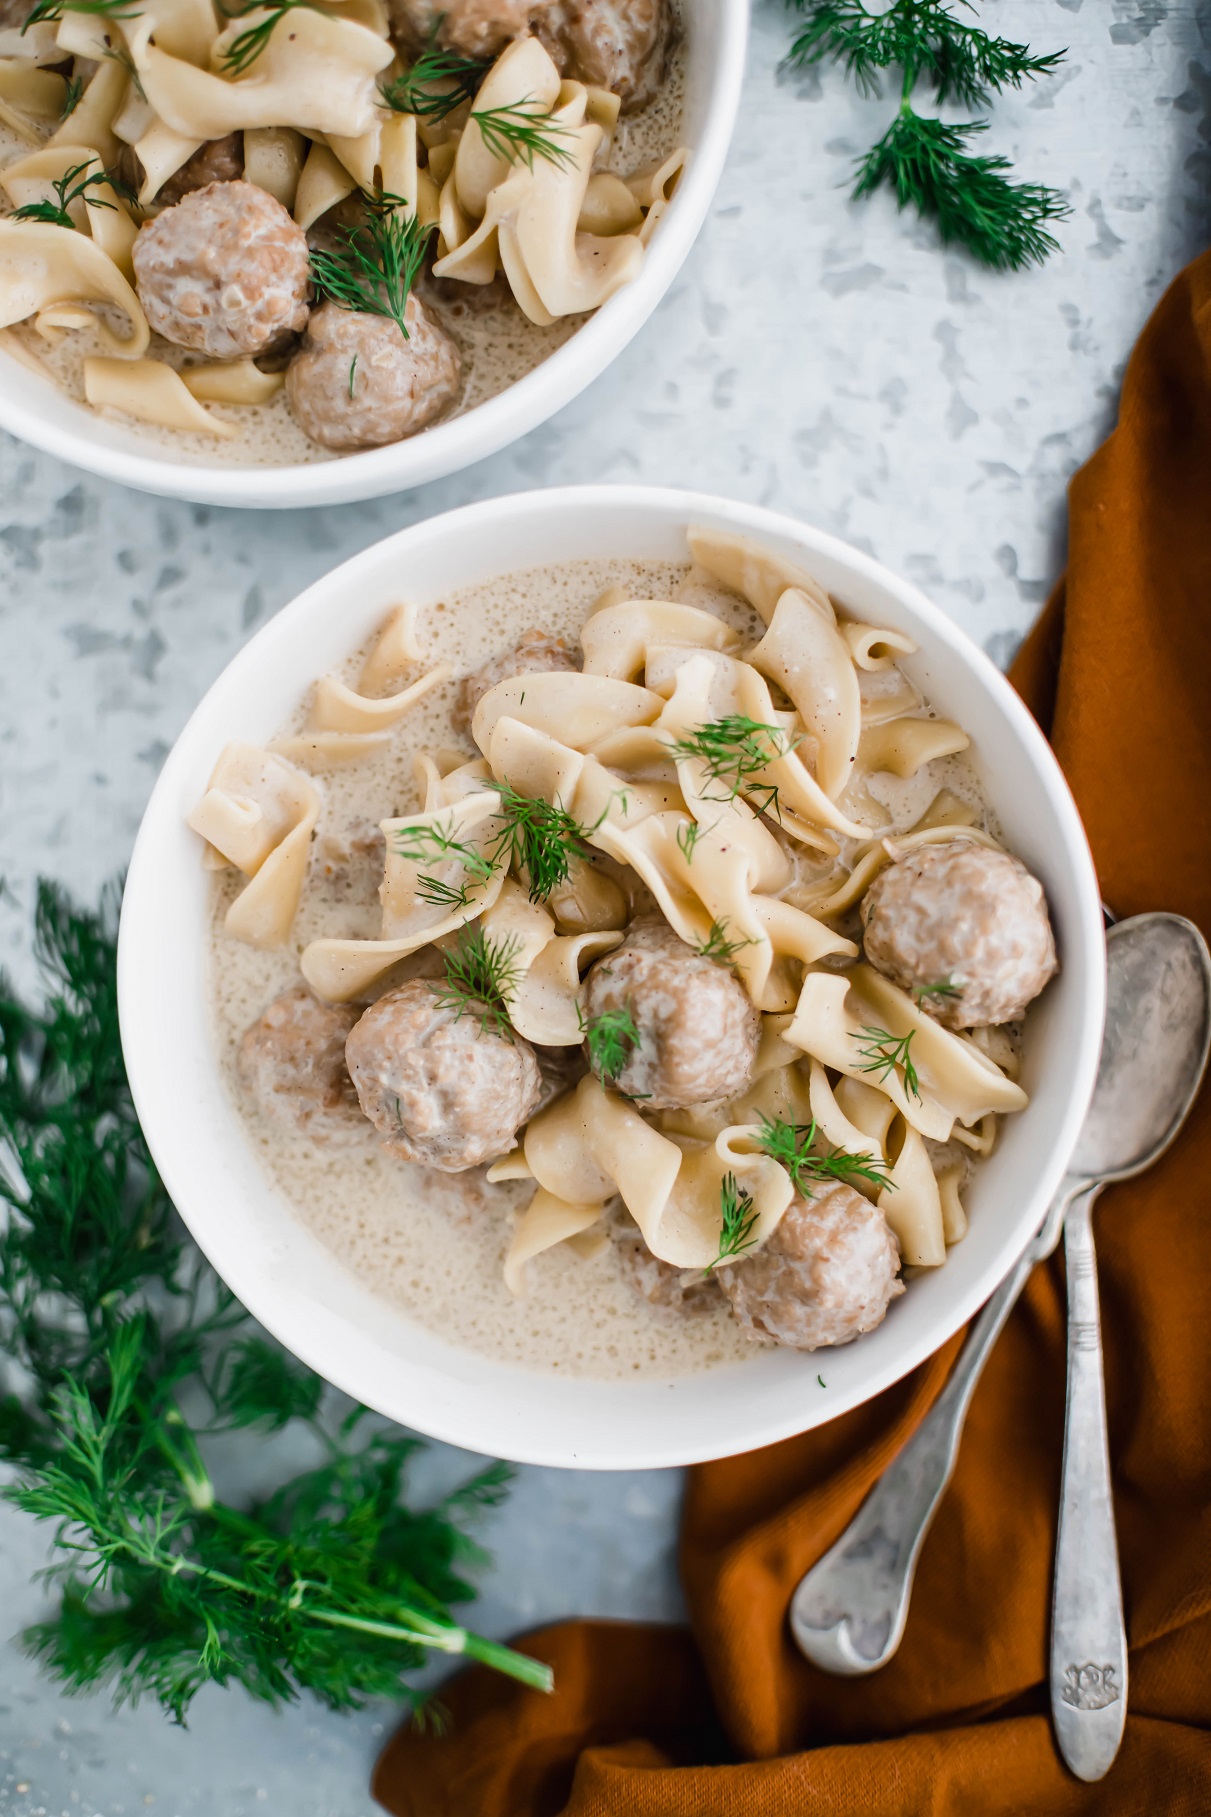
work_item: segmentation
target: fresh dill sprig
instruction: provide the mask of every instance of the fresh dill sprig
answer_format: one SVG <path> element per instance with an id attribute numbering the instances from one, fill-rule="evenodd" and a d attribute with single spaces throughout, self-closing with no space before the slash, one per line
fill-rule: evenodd
<path id="1" fill-rule="evenodd" d="M 961 986 L 948 975 L 931 984 L 915 987 L 912 993 L 918 1005 L 923 1005 L 928 999 L 949 1000 L 960 998 L 962 992 Z"/>
<path id="2" fill-rule="evenodd" d="M 503 825 L 489 851 L 493 863 L 503 863 L 525 874 L 531 901 L 542 902 L 568 880 L 572 859 L 592 857 L 586 842 L 586 830 L 563 808 L 540 797 L 524 796 L 505 781 L 491 784 L 500 792 L 502 806 L 498 817 Z"/>
<path id="3" fill-rule="evenodd" d="M 855 1041 L 866 1037 L 866 1044 L 859 1047 L 859 1052 L 865 1062 L 856 1070 L 876 1075 L 883 1083 L 898 1070 L 902 1071 L 905 1091 L 920 1102 L 922 1096 L 919 1086 L 919 1078 L 910 1052 L 915 1030 L 902 1037 L 895 1037 L 889 1030 L 876 1026 L 863 1026 L 860 1035 L 854 1034 Z"/>
<path id="4" fill-rule="evenodd" d="M 0 986 L 0 1350 L 15 1366 L 22 1393 L 0 1395 L 0 1459 L 19 1473 L 3 1498 L 54 1529 L 58 1605 L 23 1637 L 27 1648 L 73 1691 L 109 1685 L 117 1704 L 151 1696 L 179 1723 L 203 1683 L 236 1684 L 273 1706 L 309 1691 L 338 1711 L 381 1697 L 414 1699 L 406 1677 L 434 1651 L 465 1654 L 549 1688 L 548 1669 L 459 1627 L 448 1608 L 472 1594 L 463 1572 L 481 1554 L 462 1528 L 465 1517 L 501 1493 L 499 1465 L 430 1509 L 410 1510 L 403 1501 L 404 1473 L 419 1441 L 371 1420 L 363 1407 L 334 1419 L 321 1379 L 264 1339 L 183 1235 L 142 1136 L 126 1082 L 118 1024 L 114 891 L 98 915 L 82 914 L 45 883 L 37 900 L 36 949 L 48 978 L 48 1002 L 37 1010 Z M 320 1461 L 245 1507 L 223 1501 L 208 1471 L 204 1448 L 243 1427 L 304 1432 Z M 182 1409 L 199 1407 L 196 1427 Z"/>
<path id="5" fill-rule="evenodd" d="M 1065 217 L 1071 210 L 1054 189 L 1009 181 L 1010 163 L 1001 156 L 976 156 L 968 149 L 973 138 L 988 129 L 986 120 L 951 124 L 916 112 L 911 100 L 919 79 L 931 81 L 939 104 L 952 100 L 971 108 L 988 106 L 995 94 L 1057 70 L 1066 53 L 1031 54 L 1029 46 L 992 35 L 958 15 L 944 0 L 892 0 L 889 7 L 873 13 L 859 0 L 789 0 L 804 17 L 786 59 L 791 67 L 808 68 L 830 57 L 840 62 L 863 94 L 880 94 L 882 71 L 902 70 L 900 109 L 884 136 L 858 163 L 853 194 L 857 199 L 887 185 L 901 209 L 907 206 L 936 221 L 942 241 L 962 244 L 978 259 L 996 269 L 1018 269 L 1043 260 L 1058 246 L 1045 224 Z M 968 0 L 954 0 L 966 12 L 974 12 Z"/>
<path id="6" fill-rule="evenodd" d="M 859 1178 L 879 1188 L 895 1189 L 887 1164 L 881 1157 L 854 1153 L 835 1148 L 825 1155 L 811 1152 L 819 1136 L 815 1118 L 806 1126 L 762 1115 L 758 1140 L 764 1151 L 787 1170 L 796 1189 L 804 1199 L 812 1197 L 811 1185 L 839 1181 L 850 1183 Z"/>
<path id="7" fill-rule="evenodd" d="M 359 227 L 342 229 L 343 243 L 334 250 L 312 249 L 311 276 L 317 291 L 343 309 L 393 318 L 405 339 L 410 338 L 406 322 L 406 303 L 422 266 L 434 224 L 422 226 L 404 199 L 389 192 L 362 194 L 367 219 Z"/>
<path id="8" fill-rule="evenodd" d="M 61 20 L 66 11 L 91 16 L 100 16 L 116 20 L 130 19 L 139 16 L 128 0 L 37 0 L 21 28 L 22 35 L 32 25 Z"/>
<path id="9" fill-rule="evenodd" d="M 104 51 L 104 59 L 113 62 L 125 71 L 133 86 L 138 97 L 146 103 L 147 97 L 137 67 L 131 54 L 125 47 L 115 46 Z"/>
<path id="10" fill-rule="evenodd" d="M 414 862 L 445 860 L 459 862 L 473 882 L 485 882 L 494 872 L 495 860 L 466 843 L 454 838 L 436 823 L 399 827 L 392 833 L 392 847 L 398 854 Z M 420 872 L 416 881 L 417 898 L 431 906 L 452 909 L 466 907 L 471 899 L 469 883 L 452 883 L 429 872 Z"/>
<path id="11" fill-rule="evenodd" d="M 428 45 L 407 72 L 380 87 L 383 102 L 393 111 L 416 116 L 438 125 L 460 106 L 473 100 L 492 62 L 438 47 L 432 35 Z"/>
<path id="12" fill-rule="evenodd" d="M 300 6 L 309 6 L 318 11 L 313 0 L 270 0 L 267 5 L 261 0 L 245 0 L 245 4 L 230 8 L 220 0 L 220 10 L 231 20 L 259 13 L 264 15 L 236 36 L 220 54 L 226 75 L 241 75 L 261 56 L 281 19 L 289 12 Z"/>
<path id="13" fill-rule="evenodd" d="M 522 978 L 518 958 L 521 942 L 515 935 L 493 940 L 478 923 L 461 929 L 452 944 L 443 950 L 444 979 L 429 984 L 442 1007 L 454 1009 L 456 1021 L 465 1013 L 474 1013 L 484 1031 L 512 1041 L 513 1033 L 509 1015 L 509 1002 Z"/>
<path id="14" fill-rule="evenodd" d="M 60 116 L 61 120 L 66 120 L 75 110 L 83 96 L 84 88 L 83 78 L 79 76 L 73 76 L 65 80 L 64 105 Z"/>
<path id="15" fill-rule="evenodd" d="M 349 369 L 348 380 L 348 395 L 351 402 L 354 397 L 354 391 L 356 370 L 359 356 L 355 353 L 352 358 Z"/>
<path id="16" fill-rule="evenodd" d="M 720 1206 L 721 1220 L 718 1252 L 703 1272 L 709 1275 L 719 1264 L 736 1257 L 755 1246 L 757 1239 L 752 1233 L 759 1218 L 751 1194 L 739 1186 L 734 1174 L 729 1172 L 722 1179 L 720 1191 Z"/>
<path id="17" fill-rule="evenodd" d="M 756 943 L 751 937 L 744 937 L 732 940 L 728 938 L 729 922 L 725 919 L 713 920 L 705 939 L 696 945 L 695 949 L 700 956 L 724 964 L 728 963 L 739 950 Z"/>
<path id="18" fill-rule="evenodd" d="M 83 199 L 87 206 L 116 210 L 116 203 L 89 192 L 102 184 L 132 203 L 136 199 L 126 185 L 105 171 L 88 171 L 88 161 L 70 167 L 63 176 L 52 181 L 51 186 L 55 193 L 56 201 L 44 200 L 24 204 L 13 211 L 12 219 L 19 221 L 33 221 L 74 229 L 76 225 L 69 212 L 70 203 Z"/>
<path id="19" fill-rule="evenodd" d="M 640 1031 L 629 1006 L 604 1011 L 586 1020 L 579 1005 L 577 1009 L 578 1024 L 585 1039 L 591 1070 L 605 1083 L 614 1083 L 623 1071 L 640 1040 Z"/>
<path id="20" fill-rule="evenodd" d="M 570 136 L 571 130 L 565 123 L 557 121 L 535 96 L 525 96 L 518 102 L 473 112 L 469 118 L 479 127 L 485 146 L 496 156 L 508 162 L 524 162 L 532 172 L 535 156 L 560 167 L 569 167 L 575 160 L 573 151 L 558 140 Z"/>
<path id="21" fill-rule="evenodd" d="M 669 748 L 675 760 L 697 760 L 703 764 L 709 780 L 721 784 L 728 792 L 708 799 L 730 801 L 740 794 L 753 798 L 764 812 L 780 817 L 778 786 L 756 780 L 773 762 L 791 753 L 800 741 L 777 726 L 756 721 L 744 715 L 725 715 L 673 741 Z"/>

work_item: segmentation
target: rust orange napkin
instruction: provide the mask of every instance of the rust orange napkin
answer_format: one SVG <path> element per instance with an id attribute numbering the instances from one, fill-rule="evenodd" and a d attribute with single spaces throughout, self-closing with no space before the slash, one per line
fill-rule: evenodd
<path id="1" fill-rule="evenodd" d="M 1211 1812 L 1211 1116 L 1205 1091 L 1182 1140 L 1148 1176 L 1105 1194 L 1096 1213 L 1116 1502 L 1130 1643 L 1130 1708 L 1122 1753 L 1105 1782 L 1086 1787 L 1065 1772 L 1050 1735 L 1046 1682 L 1049 1604 L 1063 1421 L 1066 1310 L 1060 1259 L 1036 1270 L 991 1359 L 970 1411 L 956 1475 L 924 1548 L 905 1639 L 891 1665 L 869 1679 L 833 1679 L 804 1663 L 789 1640 L 785 1609 L 797 1578 L 829 1547 L 943 1383 L 960 1339 L 876 1402 L 796 1440 L 691 1472 L 681 1554 L 693 1631 L 574 1621 L 528 1637 L 526 1648 L 554 1664 L 557 1690 L 549 1699 L 475 1668 L 444 1694 L 452 1726 L 439 1738 L 404 1728 L 387 1745 L 374 1774 L 373 1793 L 397 1817 L 749 1817 L 876 1812 L 883 1816 Z M 1211 932 L 1211 253 L 1177 279 L 1148 324 L 1126 372 L 1118 428 L 1070 486 L 1070 569 L 1020 656 L 1013 678 L 1051 736 L 1089 830 L 1105 898 L 1121 917 L 1154 907 L 1180 911 Z"/>

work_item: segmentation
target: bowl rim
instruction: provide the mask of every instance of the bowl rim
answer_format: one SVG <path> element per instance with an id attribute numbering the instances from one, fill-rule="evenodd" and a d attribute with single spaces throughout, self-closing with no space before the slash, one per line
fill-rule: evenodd
<path id="1" fill-rule="evenodd" d="M 908 1375 L 968 1322 L 1020 1257 L 1064 1176 L 1095 1084 L 1105 1006 L 1104 939 L 1098 883 L 1084 828 L 1053 751 L 1024 703 L 984 652 L 913 584 L 860 550 L 787 514 L 698 492 L 644 486 L 604 484 L 522 492 L 465 505 L 395 532 L 325 574 L 259 629 L 215 679 L 173 745 L 149 800 L 131 858 L 119 929 L 118 990 L 122 1042 L 136 1110 L 163 1181 L 200 1249 L 253 1316 L 294 1354 L 335 1386 L 406 1426 L 453 1445 L 530 1464 L 595 1469 L 667 1468 L 737 1454 L 797 1435 L 852 1410 Z M 464 532 L 486 533 L 538 519 L 619 509 L 735 529 L 744 534 L 797 544 L 806 559 L 817 553 L 897 596 L 931 640 L 949 649 L 994 695 L 1016 743 L 1044 788 L 1063 834 L 1056 848 L 1074 890 L 1079 937 L 1070 922 L 1064 964 L 1084 1011 L 1056 1135 L 1037 1165 L 1029 1197 L 1039 1214 L 956 1295 L 934 1327 L 899 1348 L 855 1388 L 839 1388 L 819 1417 L 807 1399 L 792 1415 L 763 1417 L 754 1407 L 742 1433 L 729 1432 L 724 1445 L 669 1434 L 657 1447 L 590 1433 L 582 1450 L 534 1431 L 503 1446 L 488 1394 L 474 1413 L 450 1417 L 404 1401 L 373 1374 L 374 1340 L 344 1320 L 336 1355 L 328 1342 L 338 1314 L 308 1319 L 297 1299 L 248 1267 L 239 1244 L 219 1241 L 175 1150 L 186 1121 L 157 1078 L 139 957 L 156 922 L 158 890 L 155 851 L 163 821 L 177 826 L 183 781 L 195 784 L 198 745 L 208 720 L 228 692 L 272 665 L 272 652 L 295 641 L 296 624 L 356 593 L 360 574 L 424 541 L 456 547 Z M 590 1401 L 601 1384 L 588 1378 L 563 1378 L 562 1386 Z M 508 1380 L 522 1374 L 546 1385 L 556 1378 L 495 1363 Z M 492 1362 L 448 1342 L 449 1358 Z M 608 1384 L 609 1389 L 677 1386 L 649 1379 L 640 1384 Z M 400 1371 L 423 1377 L 427 1366 L 400 1363 Z M 173 1116 L 160 1117 L 161 1104 L 173 1104 Z M 206 732 L 211 761 L 216 736 Z"/>
<path id="2" fill-rule="evenodd" d="M 145 492 L 200 504 L 252 509 L 301 508 L 373 499 L 443 479 L 496 453 L 535 429 L 571 402 L 607 369 L 650 318 L 679 272 L 706 219 L 722 173 L 738 113 L 746 59 L 750 0 L 716 0 L 718 39 L 699 134 L 675 194 L 645 254 L 639 275 L 593 314 L 562 347 L 495 397 L 408 440 L 327 460 L 281 466 L 197 465 L 169 458 L 151 442 L 146 453 L 109 447 L 93 439 L 85 406 L 77 405 L 80 429 L 52 420 L 32 401 L 9 395 L 3 380 L 6 364 L 22 364 L 0 345 L 0 429 L 70 465 Z"/>

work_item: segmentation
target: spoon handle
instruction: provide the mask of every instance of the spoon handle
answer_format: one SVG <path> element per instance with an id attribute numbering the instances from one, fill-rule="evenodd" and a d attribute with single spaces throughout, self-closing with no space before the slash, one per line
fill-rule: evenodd
<path id="1" fill-rule="evenodd" d="M 1084 1781 L 1098 1781 L 1108 1772 L 1121 1742 L 1126 1714 L 1127 1652 L 1110 1474 L 1099 1303 L 1091 1214 L 1096 1188 L 1074 1201 L 1065 1220 L 1065 1242 L 1069 1311 L 1068 1338 L 1068 1382 L 1062 1488 L 1056 1553 L 1050 1675 L 1051 1706 L 1058 1745 L 1069 1768 Z"/>
<path id="2" fill-rule="evenodd" d="M 809 1662 L 837 1675 L 860 1675 L 880 1669 L 896 1651 L 903 1635 L 918 1553 L 952 1473 L 968 1404 L 987 1358 L 1035 1263 L 1033 1243 L 998 1287 L 972 1325 L 964 1347 L 946 1385 L 933 1407 L 882 1475 L 843 1534 L 799 1583 L 789 1608 L 794 1641 Z"/>

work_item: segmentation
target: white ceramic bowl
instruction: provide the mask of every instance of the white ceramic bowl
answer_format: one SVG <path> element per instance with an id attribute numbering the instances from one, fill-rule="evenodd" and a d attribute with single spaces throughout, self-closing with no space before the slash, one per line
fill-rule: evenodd
<path id="1" fill-rule="evenodd" d="M 1082 826 L 1060 771 L 1037 726 L 997 669 L 915 587 L 836 539 L 772 512 L 701 495 L 636 487 L 597 487 L 532 493 L 477 504 L 416 525 L 343 564 L 279 613 L 235 658 L 200 704 L 167 760 L 145 816 L 130 867 L 121 924 L 118 976 L 123 1043 L 136 1104 L 159 1169 L 194 1237 L 238 1297 L 289 1348 L 336 1385 L 402 1423 L 472 1450 L 550 1465 L 609 1468 L 664 1466 L 740 1452 L 813 1427 L 861 1403 L 921 1362 L 966 1321 L 996 1286 L 1041 1220 L 1073 1147 L 1094 1082 L 1103 1019 L 1104 955 L 1098 889 Z M 1044 881 L 1057 931 L 1063 969 L 1030 1016 L 1023 1075 L 1032 1103 L 1006 1123 L 995 1154 L 979 1168 L 968 1197 L 970 1231 L 942 1268 L 917 1278 L 877 1330 L 845 1348 L 810 1354 L 763 1349 L 741 1365 L 672 1381 L 605 1383 L 534 1375 L 456 1348 L 370 1293 L 307 1231 L 261 1169 L 219 1075 L 206 991 L 210 882 L 184 818 L 202 793 L 218 751 L 228 739 L 264 740 L 278 731 L 312 681 L 362 642 L 401 593 L 422 604 L 511 571 L 560 561 L 617 556 L 663 560 L 686 557 L 685 526 L 694 522 L 740 530 L 803 563 L 857 616 L 910 633 L 921 651 L 904 665 L 934 705 L 963 724 L 1008 843 Z"/>
<path id="2" fill-rule="evenodd" d="M 251 508 L 286 508 L 340 503 L 404 491 L 458 471 L 500 450 L 551 417 L 598 377 L 645 323 L 671 284 L 703 224 L 717 186 L 734 127 L 743 75 L 749 10 L 748 0 L 689 0 L 684 9 L 687 43 L 684 138 L 691 155 L 676 193 L 649 246 L 639 276 L 586 321 L 572 339 L 509 389 L 465 414 L 395 445 L 319 462 L 275 467 L 205 464 L 66 397 L 52 382 L 0 350 L 0 427 L 73 465 L 141 490 L 202 503 Z"/>

